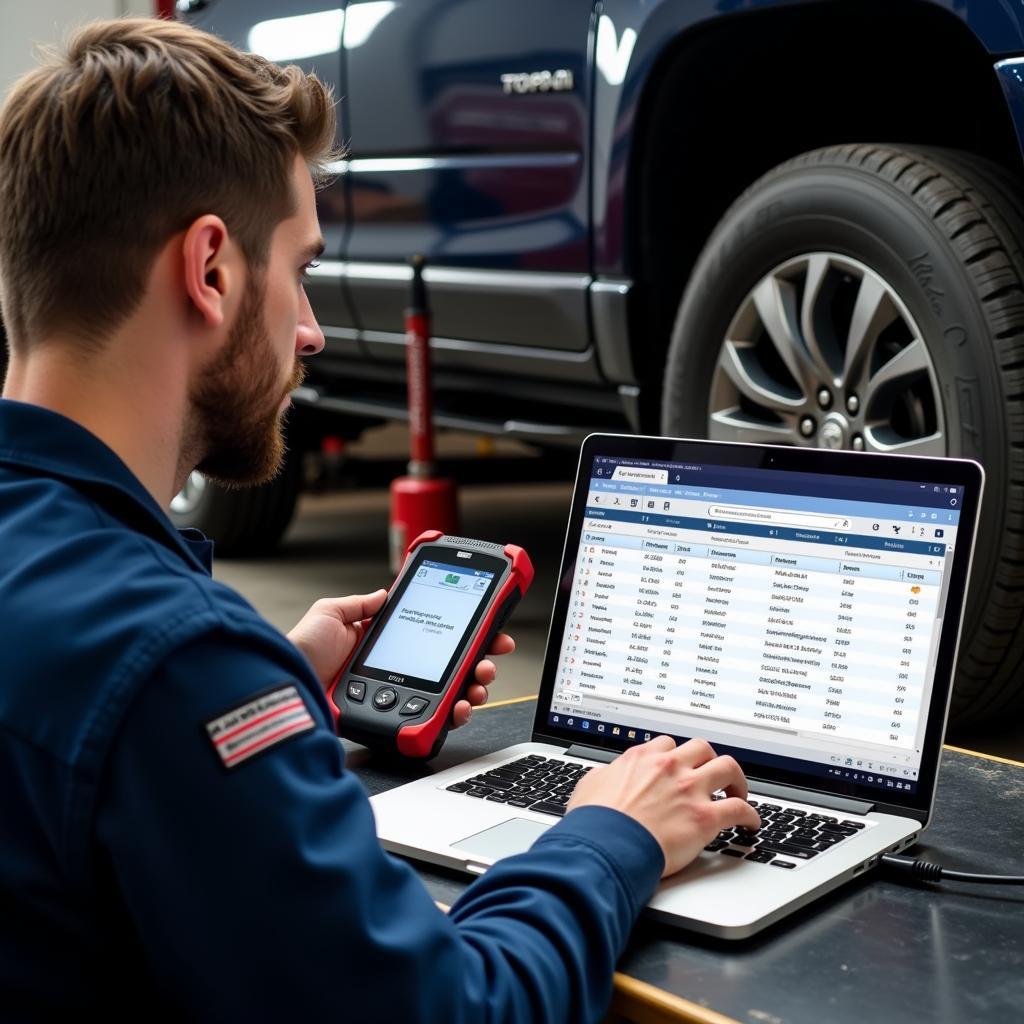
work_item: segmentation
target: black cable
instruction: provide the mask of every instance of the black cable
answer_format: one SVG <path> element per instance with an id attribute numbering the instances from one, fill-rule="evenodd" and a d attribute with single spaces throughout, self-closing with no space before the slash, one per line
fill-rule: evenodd
<path id="1" fill-rule="evenodd" d="M 888 854 L 882 856 L 880 863 L 893 874 L 904 877 L 908 876 L 917 881 L 933 883 L 943 881 L 955 881 L 986 884 L 998 884 L 1011 885 L 1024 884 L 1024 876 L 981 874 L 949 870 L 933 863 L 909 857 Z"/>

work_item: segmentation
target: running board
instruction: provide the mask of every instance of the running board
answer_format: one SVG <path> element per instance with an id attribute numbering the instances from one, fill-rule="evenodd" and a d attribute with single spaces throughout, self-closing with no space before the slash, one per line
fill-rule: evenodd
<path id="1" fill-rule="evenodd" d="M 576 427 L 519 419 L 498 421 L 437 411 L 433 412 L 433 422 L 437 427 L 535 442 L 542 440 L 568 446 L 578 446 L 590 433 L 602 431 L 601 427 Z M 322 396 L 315 389 L 300 387 L 291 394 L 296 405 L 348 415 L 408 421 L 409 413 L 405 406 L 383 400 Z"/>

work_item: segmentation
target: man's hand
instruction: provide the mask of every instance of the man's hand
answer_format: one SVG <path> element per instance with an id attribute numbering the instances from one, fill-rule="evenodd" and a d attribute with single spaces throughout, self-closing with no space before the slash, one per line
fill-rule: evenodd
<path id="1" fill-rule="evenodd" d="M 288 638 L 306 657 L 312 666 L 323 688 L 327 688 L 347 660 L 364 633 L 368 620 L 380 610 L 387 596 L 385 588 L 371 594 L 350 596 L 341 598 L 326 598 L 316 601 L 295 627 L 288 634 Z"/>
<path id="2" fill-rule="evenodd" d="M 382 589 L 372 594 L 318 600 L 288 634 L 289 639 L 309 660 L 322 686 L 326 689 L 346 662 L 362 636 L 369 619 L 378 612 L 385 602 L 387 591 Z M 474 682 L 467 689 L 466 698 L 457 702 L 452 713 L 452 727 L 458 727 L 468 722 L 474 706 L 480 706 L 487 701 L 487 688 L 496 677 L 496 666 L 488 657 L 477 665 Z M 506 634 L 498 634 L 488 655 L 495 656 L 511 653 L 515 648 L 514 640 Z"/>
<path id="3" fill-rule="evenodd" d="M 588 805 L 607 806 L 625 813 L 647 828 L 662 848 L 665 858 L 663 877 L 674 873 L 689 864 L 720 830 L 739 825 L 753 831 L 760 827 L 759 816 L 746 800 L 748 790 L 745 778 L 737 762 L 731 756 L 718 756 L 705 740 L 693 739 L 677 747 L 669 736 L 659 736 L 649 742 L 629 749 L 610 765 L 594 768 L 579 780 L 567 809 Z M 724 789 L 727 798 L 713 802 L 712 793 Z"/>

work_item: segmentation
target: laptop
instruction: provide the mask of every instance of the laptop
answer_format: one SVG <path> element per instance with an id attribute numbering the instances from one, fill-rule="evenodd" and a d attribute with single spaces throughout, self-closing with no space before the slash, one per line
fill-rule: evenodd
<path id="1" fill-rule="evenodd" d="M 723 938 L 746 938 L 875 865 L 881 855 L 911 846 L 930 822 L 983 483 L 983 469 L 971 461 L 593 433 L 582 445 L 532 733 L 527 741 L 393 789 L 371 798 L 379 839 L 393 853 L 477 875 L 501 858 L 524 850 L 563 814 L 576 778 L 657 734 L 704 738 L 741 763 L 763 823 L 758 833 L 724 831 L 683 871 L 662 882 L 646 912 L 658 920 Z"/>

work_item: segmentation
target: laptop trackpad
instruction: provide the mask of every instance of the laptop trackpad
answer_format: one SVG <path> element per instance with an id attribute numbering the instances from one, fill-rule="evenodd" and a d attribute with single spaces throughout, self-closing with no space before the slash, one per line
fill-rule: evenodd
<path id="1" fill-rule="evenodd" d="M 455 848 L 466 851 L 491 860 L 497 860 L 501 858 L 526 851 L 538 837 L 548 830 L 550 825 L 523 818 L 514 818 L 450 844 Z"/>

